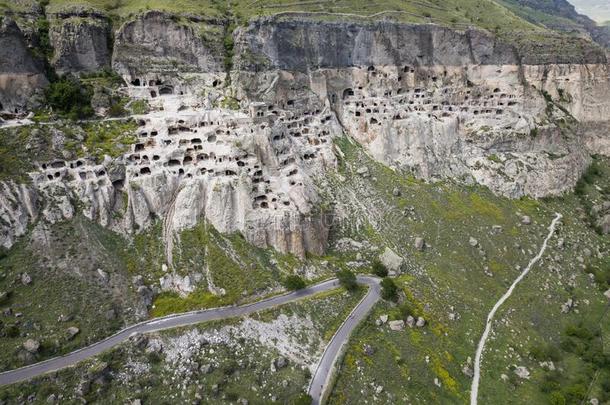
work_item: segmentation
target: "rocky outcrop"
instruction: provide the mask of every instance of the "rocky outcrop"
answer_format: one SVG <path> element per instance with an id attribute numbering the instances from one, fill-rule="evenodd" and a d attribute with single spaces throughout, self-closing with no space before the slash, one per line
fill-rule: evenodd
<path id="1" fill-rule="evenodd" d="M 44 71 L 43 64 L 32 56 L 23 33 L 11 18 L 0 18 L 0 112 L 7 112 L 12 114 L 24 112 L 33 105 L 33 95 L 48 84 Z"/>
<path id="2" fill-rule="evenodd" d="M 225 26 L 217 22 L 206 22 L 195 19 L 181 18 L 158 11 L 150 11 L 124 24 L 117 32 L 114 47 L 112 67 L 129 82 L 135 85 L 141 85 L 148 84 L 166 76 L 170 79 L 185 73 L 201 73 L 224 72 L 224 50 L 222 46 Z"/>
<path id="3" fill-rule="evenodd" d="M 378 66 L 460 66 L 468 64 L 516 64 L 518 59 L 514 49 L 477 30 L 470 30 L 462 33 L 435 25 L 412 25 L 387 22 L 379 22 L 370 24 L 322 22 L 307 20 L 276 21 L 272 19 L 259 19 L 238 33 L 236 55 L 240 55 L 235 65 L 242 70 L 259 70 L 263 67 L 292 71 L 305 71 L 321 69 Z"/>
<path id="4" fill-rule="evenodd" d="M 15 243 L 17 237 L 25 234 L 29 226 L 38 216 L 38 197 L 36 192 L 27 186 L 23 185 L 18 185 L 12 182 L 0 182 L 0 247 L 9 248 Z"/>
<path id="5" fill-rule="evenodd" d="M 581 123 L 608 121 L 609 93 L 608 68 L 602 53 L 592 45 L 576 58 L 568 54 L 555 56 L 555 62 L 576 62 L 567 64 L 538 64 L 549 60 L 548 55 L 516 49 L 480 31 L 472 30 L 460 33 L 432 25 L 409 25 L 384 22 L 368 24 L 262 20 L 251 24 L 238 33 L 236 66 L 244 71 L 234 82 L 242 85 L 246 94 L 267 100 L 271 97 L 292 97 L 290 90 L 275 90 L 289 71 L 293 81 L 291 88 L 308 89 L 329 102 L 346 132 L 368 148 L 373 156 L 386 164 L 411 172 L 424 179 L 453 178 L 482 183 L 498 193 L 512 197 L 558 194 L 573 186 L 588 163 L 587 146 L 595 136 L 576 136 L 574 118 Z M 246 76 L 257 82 L 253 87 Z M 267 90 L 255 93 L 251 88 Z"/>
<path id="6" fill-rule="evenodd" d="M 304 256 L 307 252 L 323 253 L 329 229 L 319 204 L 316 180 L 337 166 L 332 139 L 346 134 L 358 141 L 380 162 L 428 180 L 449 178 L 486 185 L 496 193 L 511 197 L 555 195 L 572 187 L 588 163 L 591 150 L 607 154 L 608 136 L 598 130 L 607 125 L 610 114 L 608 66 L 594 46 L 582 52 L 580 61 L 569 55 L 560 56 L 570 63 L 541 64 L 548 56 L 525 53 L 478 30 L 459 32 L 433 25 L 414 25 L 385 22 L 361 23 L 260 19 L 235 31 L 234 58 L 226 62 L 223 40 L 228 33 L 222 22 L 172 17 L 160 12 L 148 12 L 124 24 L 117 33 L 111 64 L 130 84 L 123 90 L 135 99 L 146 100 L 153 112 L 138 118 L 137 141 L 125 156 L 98 164 L 85 160 L 43 162 L 31 178 L 41 203 L 40 214 L 50 222 L 73 216 L 77 205 L 87 217 L 125 234 L 140 231 L 161 218 L 170 253 L 174 234 L 205 220 L 222 232 L 241 232 L 250 243 Z M 75 41 L 56 39 L 66 66 L 94 66 L 98 56 L 75 58 Z M 10 217 L 27 226 L 27 219 L 36 216 L 12 210 Z M 87 22 L 82 45 L 98 36 Z M 225 68 L 234 66 L 227 81 Z M 69 21 L 58 29 L 72 29 Z M 4 238 L 10 246 L 15 234 Z"/>
<path id="7" fill-rule="evenodd" d="M 102 15 L 92 12 L 75 13 L 49 16 L 50 22 L 49 36 L 54 52 L 51 62 L 58 74 L 87 72 L 98 71 L 110 67 L 111 57 L 110 41 L 111 35 L 111 28 L 109 20 Z"/>

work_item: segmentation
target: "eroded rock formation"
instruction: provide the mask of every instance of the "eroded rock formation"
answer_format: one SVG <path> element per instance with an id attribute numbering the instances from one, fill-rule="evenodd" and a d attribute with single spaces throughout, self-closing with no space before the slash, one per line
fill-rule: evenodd
<path id="1" fill-rule="evenodd" d="M 458 32 L 432 25 L 412 25 L 384 22 L 362 24 L 260 19 L 229 34 L 222 22 L 193 19 L 178 22 L 163 13 L 149 12 L 124 24 L 116 34 L 111 66 L 128 82 L 127 92 L 134 99 L 147 100 L 153 112 L 138 118 L 137 141 L 125 156 L 96 165 L 86 160 L 43 162 L 32 177 L 40 212 L 50 221 L 74 215 L 76 200 L 87 217 L 127 234 L 147 227 L 157 218 L 163 218 L 166 237 L 205 219 L 221 232 L 241 232 L 250 242 L 303 256 L 306 252 L 323 253 L 329 228 L 320 209 L 315 180 L 337 166 L 332 138 L 348 135 L 359 142 L 379 161 L 429 180 L 448 178 L 483 184 L 495 192 L 510 197 L 555 195 L 572 188 L 587 165 L 590 153 L 609 153 L 607 135 L 599 128 L 607 128 L 610 109 L 608 66 L 603 53 L 592 47 L 575 60 L 523 53 L 477 29 Z M 65 40 L 56 63 L 70 70 L 86 70 L 106 59 L 97 52 L 82 59 L 80 49 L 95 41 L 84 35 L 83 42 Z M 20 225 L 3 237 L 2 244 L 9 247 L 38 211 L 30 208 L 4 215 Z M 227 63 L 222 40 L 232 34 L 236 45 L 231 63 Z M 15 201 L 20 199 L 14 185 L 6 186 Z M 74 29 L 68 20 L 58 32 Z"/>

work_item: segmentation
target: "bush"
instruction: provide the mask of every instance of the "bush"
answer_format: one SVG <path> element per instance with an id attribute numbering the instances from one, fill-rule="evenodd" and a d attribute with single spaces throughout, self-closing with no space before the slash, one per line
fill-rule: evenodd
<path id="1" fill-rule="evenodd" d="M 372 264 L 372 270 L 375 275 L 382 278 L 387 276 L 388 274 L 388 270 L 384 264 L 380 261 L 378 260 L 374 260 Z"/>
<path id="2" fill-rule="evenodd" d="M 125 116 L 127 113 L 122 103 L 113 103 L 108 110 L 108 115 L 111 117 L 118 117 Z"/>
<path id="3" fill-rule="evenodd" d="M 589 340 L 593 338 L 594 334 L 586 327 L 582 325 L 570 325 L 566 327 L 565 332 L 566 336 L 574 337 L 585 340 Z"/>
<path id="4" fill-rule="evenodd" d="M 546 344 L 537 345 L 533 346 L 530 350 L 530 354 L 535 360 L 540 361 L 552 360 L 552 361 L 556 362 L 560 360 L 560 353 L 557 347 L 552 345 Z"/>
<path id="5" fill-rule="evenodd" d="M 398 299 L 398 288 L 393 280 L 389 278 L 384 278 L 381 282 L 381 296 L 384 300 L 396 302 Z"/>
<path id="6" fill-rule="evenodd" d="M 564 405 L 566 404 L 566 400 L 562 393 L 558 391 L 555 391 L 550 394 L 549 399 L 549 403 L 552 405 Z"/>
<path id="7" fill-rule="evenodd" d="M 64 77 L 52 83 L 51 83 L 45 92 L 46 100 L 47 104 L 55 110 L 73 120 L 86 118 L 93 115 L 93 110 L 91 107 L 91 101 L 92 93 L 90 89 L 82 85 L 79 80 L 71 77 Z"/>
<path id="8" fill-rule="evenodd" d="M 288 289 L 293 291 L 302 289 L 306 287 L 306 283 L 305 282 L 300 276 L 296 275 L 289 275 L 284 281 L 284 287 Z"/>
<path id="9" fill-rule="evenodd" d="M 337 277 L 341 285 L 347 290 L 351 292 L 357 290 L 358 286 L 357 282 L 356 277 L 352 271 L 346 269 L 337 273 Z"/>

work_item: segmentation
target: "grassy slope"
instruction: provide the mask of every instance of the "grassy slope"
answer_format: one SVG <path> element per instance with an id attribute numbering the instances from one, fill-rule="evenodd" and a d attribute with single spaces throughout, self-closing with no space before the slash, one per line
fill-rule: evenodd
<path id="1" fill-rule="evenodd" d="M 213 349 L 214 353 L 203 351 L 197 354 L 194 360 L 199 364 L 215 364 L 210 374 L 196 373 L 193 380 L 189 380 L 188 388 L 183 391 L 175 377 L 175 372 L 162 354 L 158 356 L 149 355 L 131 342 L 71 369 L 62 371 L 55 376 L 44 377 L 28 383 L 0 389 L 0 399 L 12 400 L 20 396 L 37 395 L 37 400 L 42 401 L 52 393 L 65 395 L 64 401 L 74 401 L 74 392 L 82 376 L 95 375 L 95 371 L 107 365 L 110 371 L 106 383 L 96 385 L 86 397 L 88 401 L 96 403 L 100 401 L 118 403 L 139 398 L 145 403 L 191 403 L 197 395 L 204 398 L 207 403 L 235 403 L 236 398 L 246 398 L 252 403 L 265 403 L 274 394 L 280 403 L 285 403 L 301 393 L 308 382 L 309 372 L 291 362 L 289 366 L 274 373 L 269 370 L 271 362 L 281 354 L 273 347 L 262 344 L 256 339 L 234 338 L 239 347 L 238 354 L 229 346 L 212 342 L 206 349 Z M 261 312 L 250 316 L 253 320 L 271 324 L 279 318 L 297 315 L 301 318 L 311 320 L 315 332 L 303 337 L 294 331 L 292 338 L 319 353 L 323 341 L 328 340 L 349 312 L 362 296 L 363 290 L 355 294 L 347 294 L 340 289 L 320 294 L 305 300 Z M 221 321 L 160 333 L 162 339 L 176 338 L 197 329 L 203 332 L 216 333 L 227 325 L 239 325 L 239 319 Z M 118 376 L 127 366 L 140 363 L 150 365 L 151 369 L 143 374 L 133 373 L 131 379 L 123 379 Z M 216 384 L 221 388 L 218 395 L 211 394 L 212 388 Z M 162 382 L 172 380 L 170 385 Z M 284 387 L 282 380 L 289 382 Z"/>
<path id="2" fill-rule="evenodd" d="M 165 1 L 158 0 L 80 0 L 76 2 L 65 0 L 51 0 L 48 10 L 54 12 L 75 5 L 86 5 L 107 11 L 114 15 L 124 17 L 151 9 L 187 14 L 193 14 L 214 17 L 227 17 L 229 11 L 241 20 L 255 16 L 275 14 L 288 11 L 345 13 L 366 16 L 385 11 L 399 12 L 388 16 L 405 22 L 434 22 L 445 25 L 464 24 L 479 26 L 490 30 L 504 32 L 519 30 L 530 31 L 539 29 L 514 14 L 506 8 L 491 0 L 476 1 L 472 0 L 457 0 L 441 1 L 437 0 L 421 1 L 383 0 L 368 2 L 345 0 L 310 2 L 298 2 L 286 0 L 239 0 L 230 2 L 230 7 L 224 1 L 196 0 Z"/>
<path id="3" fill-rule="evenodd" d="M 411 312 L 425 317 L 430 324 L 425 328 L 396 333 L 375 326 L 374 321 L 380 314 L 389 313 L 391 319 L 404 316 L 396 306 L 380 303 L 350 344 L 330 403 L 352 403 L 363 396 L 377 403 L 462 403 L 467 402 L 471 380 L 460 371 L 468 357 L 474 357 L 475 347 L 482 331 L 486 314 L 519 272 L 515 266 L 524 266 L 536 254 L 555 211 L 563 212 L 565 219 L 559 234 L 566 242 L 565 250 L 557 249 L 557 237 L 552 241 L 542 263 L 536 267 L 498 314 L 502 322 L 496 324 L 484 360 L 480 398 L 483 403 L 539 403 L 548 397 L 538 389 L 543 374 L 538 365 L 528 355 L 531 348 L 544 342 L 558 343 L 565 325 L 581 320 L 588 321 L 596 329 L 606 301 L 599 289 L 583 271 L 584 265 L 576 260 L 586 246 L 595 254 L 598 247 L 603 253 L 608 251 L 608 238 L 602 238 L 586 225 L 586 219 L 574 215 L 581 203 L 575 195 L 549 201 L 511 200 L 496 197 L 481 188 L 466 188 L 444 183 L 424 184 L 399 176 L 367 158 L 358 146 L 343 141 L 339 144 L 346 156 L 342 168 L 343 180 L 330 181 L 331 187 L 345 194 L 337 199 L 350 206 L 351 220 L 342 222 L 341 230 L 335 237 L 365 238 L 390 247 L 408 259 L 408 272 L 397 280 L 406 295 Z M 570 373 L 590 382 L 589 366 L 572 354 L 564 352 L 561 364 Z M 514 364 L 527 366 L 533 373 L 532 381 L 519 380 L 509 368 Z M 561 305 L 571 297 L 579 303 L 578 313 L 561 314 Z M 431 246 L 423 253 L 412 248 L 414 236 L 423 236 Z M 355 169 L 365 163 L 372 172 L 372 179 L 363 179 L 355 174 Z M 363 343 L 373 345 L 378 352 L 371 357 L 362 354 Z M 534 224 L 527 226 L 521 225 L 518 212 L 532 216 Z M 469 235 L 478 240 L 485 255 L 468 244 Z M 413 206 L 415 214 L 408 217 L 402 215 L 405 206 Z M 384 386 L 383 394 L 374 396 L 375 384 Z M 449 312 L 459 313 L 459 321 L 449 321 Z M 402 190 L 402 197 L 391 196 L 394 186 Z M 599 259 L 583 257 L 585 263 L 597 263 Z M 511 382 L 503 383 L 500 374 L 507 374 Z M 502 232 L 492 231 L 493 224 L 502 226 Z M 435 377 L 441 384 L 440 389 L 433 384 Z M 593 387 L 593 392 L 600 390 L 599 381 Z M 606 326 L 603 335 L 607 338 L 610 332 Z"/>
<path id="4" fill-rule="evenodd" d="M 112 333 L 122 325 L 124 320 L 129 323 L 133 322 L 133 313 L 126 309 L 134 305 L 135 297 L 126 278 L 123 265 L 112 253 L 121 247 L 121 238 L 79 216 L 72 221 L 49 226 L 41 225 L 35 233 L 23 238 L 0 259 L 0 291 L 11 292 L 8 301 L 1 303 L 0 308 L 11 311 L 0 315 L 0 332 L 4 332 L 0 341 L 0 369 L 16 368 L 33 360 L 37 361 L 73 350 L 96 341 Z M 41 351 L 32 359 L 25 358 L 21 345 L 28 337 L 41 342 Z M 68 341 L 66 329 L 72 326 L 78 327 L 81 332 L 73 339 Z M 30 285 L 23 285 L 19 275 L 25 271 L 33 279 Z M 110 276 L 110 283 L 101 282 L 97 268 L 104 270 Z M 108 319 L 105 314 L 112 309 L 117 316 L 113 319 Z M 61 315 L 71 317 L 69 321 L 57 321 Z"/>

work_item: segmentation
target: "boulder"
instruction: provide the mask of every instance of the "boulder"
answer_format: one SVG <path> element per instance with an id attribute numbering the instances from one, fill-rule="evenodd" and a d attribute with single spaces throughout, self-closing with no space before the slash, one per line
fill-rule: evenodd
<path id="1" fill-rule="evenodd" d="M 278 358 L 274 360 L 274 365 L 277 371 L 278 370 L 284 368 L 288 365 L 288 359 L 287 359 L 284 357 L 278 357 Z"/>
<path id="2" fill-rule="evenodd" d="M 425 326 L 426 322 L 424 318 L 420 317 L 418 317 L 415 326 L 418 327 L 422 328 L 421 327 Z"/>
<path id="3" fill-rule="evenodd" d="M 22 273 L 21 276 L 21 281 L 23 285 L 27 285 L 31 284 L 32 280 L 31 276 L 27 273 Z"/>
<path id="4" fill-rule="evenodd" d="M 384 315 L 380 315 L 379 320 L 380 318 L 381 323 L 386 323 L 388 320 L 388 315 L 386 314 L 382 314 Z"/>
<path id="5" fill-rule="evenodd" d="M 401 196 L 401 192 L 399 188 L 397 187 L 395 187 L 392 192 L 393 196 L 397 197 Z"/>
<path id="6" fill-rule="evenodd" d="M 396 331 L 400 331 L 404 330 L 405 324 L 406 323 L 402 320 L 393 320 L 395 321 L 390 321 L 388 324 L 390 329 Z"/>
<path id="7" fill-rule="evenodd" d="M 470 246 L 475 247 L 478 245 L 478 240 L 472 237 L 471 238 L 470 236 L 469 241 Z"/>
<path id="8" fill-rule="evenodd" d="M 425 247 L 425 240 L 421 237 L 416 237 L 415 240 L 414 246 L 416 250 L 421 251 L 423 251 Z"/>
<path id="9" fill-rule="evenodd" d="M 526 225 L 530 225 L 532 222 L 531 217 L 526 215 L 524 216 L 522 216 L 521 221 L 522 224 Z"/>
<path id="10" fill-rule="evenodd" d="M 23 348 L 28 352 L 33 354 L 38 352 L 39 348 L 40 348 L 40 344 L 37 340 L 31 339 L 27 339 L 23 344 Z"/>
<path id="11" fill-rule="evenodd" d="M 369 171 L 368 167 L 364 166 L 360 167 L 355 172 L 363 177 L 367 177 L 369 173 Z"/>
<path id="12" fill-rule="evenodd" d="M 389 269 L 387 270 L 399 271 L 403 263 L 403 258 L 390 249 L 391 248 L 386 247 L 383 253 L 379 258 L 382 263 Z"/>
<path id="13" fill-rule="evenodd" d="M 519 366 L 514 369 L 514 373 L 520 378 L 524 379 L 528 379 L 530 378 L 530 374 L 529 370 L 525 367 L 523 366 Z"/>
<path id="14" fill-rule="evenodd" d="M 406 323 L 408 326 L 412 328 L 415 324 L 415 318 L 413 316 L 409 315 L 408 317 L 407 315 Z"/>
<path id="15" fill-rule="evenodd" d="M 73 339 L 74 337 L 80 333 L 80 329 L 74 326 L 72 326 L 67 329 L 67 335 L 69 340 Z"/>

